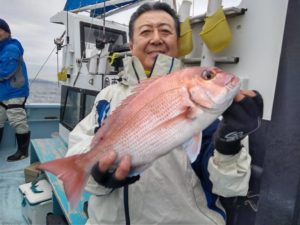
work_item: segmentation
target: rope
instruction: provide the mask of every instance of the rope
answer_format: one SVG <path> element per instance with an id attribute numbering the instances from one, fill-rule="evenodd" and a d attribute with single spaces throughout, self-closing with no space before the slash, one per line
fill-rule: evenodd
<path id="1" fill-rule="evenodd" d="M 56 48 L 56 45 L 48 56 L 45 61 L 42 65 L 32 81 L 31 82 L 29 86 L 30 88 L 32 84 L 33 82 L 34 84 L 34 82 L 37 78 L 39 74 L 44 67 L 45 65 L 48 61 L 52 54 Z"/>

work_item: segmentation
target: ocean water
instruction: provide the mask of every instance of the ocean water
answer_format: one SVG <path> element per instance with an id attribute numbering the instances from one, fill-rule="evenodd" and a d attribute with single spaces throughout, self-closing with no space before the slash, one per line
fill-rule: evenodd
<path id="1" fill-rule="evenodd" d="M 60 103 L 60 98 L 61 88 L 59 84 L 57 82 L 44 80 L 38 79 L 34 80 L 29 80 L 30 86 L 30 94 L 27 100 L 27 103 Z"/>

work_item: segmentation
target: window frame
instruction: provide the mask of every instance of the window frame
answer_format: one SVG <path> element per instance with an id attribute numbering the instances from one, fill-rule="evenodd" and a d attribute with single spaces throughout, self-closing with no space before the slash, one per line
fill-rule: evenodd
<path id="1" fill-rule="evenodd" d="M 87 108 L 86 104 L 86 100 L 87 96 L 92 96 L 96 97 L 99 92 L 100 91 L 89 90 L 76 87 L 71 87 L 66 85 L 62 85 L 61 88 L 61 94 L 60 113 L 60 124 L 70 131 L 72 131 L 77 124 L 86 116 L 86 108 Z M 79 105 L 77 105 L 77 108 L 79 108 L 79 116 L 78 120 L 73 127 L 68 124 L 65 119 L 65 115 L 68 101 L 68 97 L 71 92 L 79 93 Z"/>

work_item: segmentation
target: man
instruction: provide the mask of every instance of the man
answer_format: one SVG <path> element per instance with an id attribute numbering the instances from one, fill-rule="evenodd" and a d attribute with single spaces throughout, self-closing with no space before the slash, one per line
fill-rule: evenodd
<path id="1" fill-rule="evenodd" d="M 250 173 L 250 163 L 251 159 L 247 150 L 240 143 L 246 134 L 258 127 L 259 115 L 259 95 L 252 91 L 241 91 L 236 98 L 237 102 L 224 113 L 224 121 L 219 125 L 217 120 L 203 132 L 203 137 L 201 151 L 195 163 L 191 165 L 185 152 L 179 147 L 157 160 L 139 176 L 127 177 L 130 171 L 131 159 L 129 155 L 123 157 L 115 170 L 111 168 L 117 156 L 115 152 L 111 151 L 94 166 L 86 190 L 92 194 L 89 200 L 88 210 L 89 218 L 86 224 L 186 224 L 221 225 L 226 223 L 226 214 L 218 200 L 217 195 L 228 196 L 246 195 Z M 161 74 L 167 74 L 182 67 L 180 61 L 175 58 L 178 54 L 180 29 L 177 14 L 166 4 L 157 2 L 153 4 L 144 4 L 132 15 L 129 25 L 130 48 L 133 56 L 124 59 L 124 70 L 120 75 L 121 80 L 120 84 L 110 86 L 102 90 L 96 98 L 94 107 L 89 115 L 77 125 L 70 135 L 68 156 L 90 150 L 89 145 L 92 138 L 105 119 L 131 92 L 132 88 L 142 80 Z M 228 141 L 225 135 L 233 133 L 239 131 L 238 135 Z M 214 132 L 217 149 L 213 155 L 214 150 L 212 142 Z M 237 114 L 243 120 L 234 120 L 233 114 Z M 252 112 L 250 116 L 248 112 L 249 106 Z"/>
<path id="2" fill-rule="evenodd" d="M 27 118 L 25 108 L 25 103 L 29 93 L 28 80 L 26 67 L 23 58 L 24 49 L 18 40 L 11 38 L 11 32 L 9 26 L 4 19 L 0 19 L 0 143 L 2 138 L 6 119 L 8 119 L 9 123 L 15 130 L 18 147 L 17 152 L 7 158 L 7 161 L 14 161 L 26 158 L 28 155 L 28 148 L 30 141 L 30 133 L 27 122 Z"/>

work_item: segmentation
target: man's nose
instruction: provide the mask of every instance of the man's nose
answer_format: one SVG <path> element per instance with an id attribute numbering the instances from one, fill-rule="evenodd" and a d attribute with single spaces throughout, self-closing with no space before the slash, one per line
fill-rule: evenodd
<path id="1" fill-rule="evenodd" d="M 151 39 L 151 43 L 154 44 L 161 44 L 162 42 L 162 38 L 158 30 L 155 29 L 153 32 L 152 38 Z"/>

